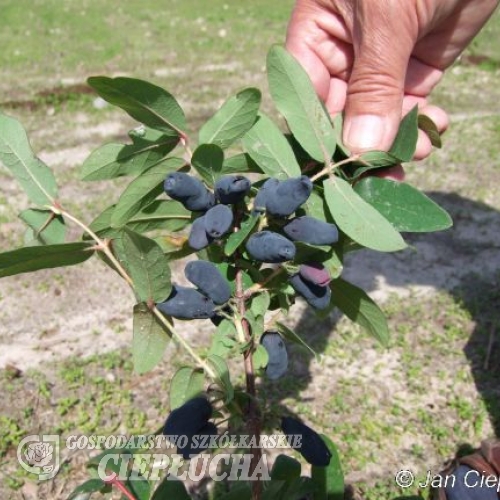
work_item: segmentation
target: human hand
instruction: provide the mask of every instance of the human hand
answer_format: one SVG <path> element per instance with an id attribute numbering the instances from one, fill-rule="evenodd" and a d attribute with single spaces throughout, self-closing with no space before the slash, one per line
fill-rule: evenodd
<path id="1" fill-rule="evenodd" d="M 354 152 L 369 150 L 389 150 L 396 135 L 402 115 L 418 104 L 420 112 L 430 117 L 442 133 L 448 127 L 448 117 L 442 109 L 428 104 L 427 97 L 442 77 L 445 69 L 452 64 L 485 23 L 498 4 L 498 0 L 297 0 L 289 25 L 286 44 L 287 48 L 301 63 L 309 75 L 318 93 L 332 115 L 345 110 L 344 143 Z M 429 138 L 421 132 L 418 140 L 415 158 L 420 159 L 429 155 L 432 147 Z"/>

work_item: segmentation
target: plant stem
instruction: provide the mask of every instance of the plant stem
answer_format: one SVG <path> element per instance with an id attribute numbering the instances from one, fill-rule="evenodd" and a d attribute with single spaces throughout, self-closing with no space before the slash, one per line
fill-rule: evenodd
<path id="1" fill-rule="evenodd" d="M 337 168 L 343 165 L 359 160 L 359 155 L 354 155 L 350 157 L 333 164 L 328 165 L 323 169 L 312 177 L 311 176 L 311 181 L 313 182 L 319 179 L 324 176 L 329 175 Z"/>
<path id="2" fill-rule="evenodd" d="M 261 282 L 255 284 L 243 293 L 243 298 L 246 300 L 256 293 L 264 289 L 266 285 L 285 270 L 283 267 L 277 267 L 270 275 Z"/>
<path id="3" fill-rule="evenodd" d="M 106 482 L 111 485 L 116 487 L 122 494 L 125 497 L 129 500 L 137 500 L 133 495 L 125 486 L 117 477 L 115 473 L 115 475 L 113 478 Z"/>
<path id="4" fill-rule="evenodd" d="M 133 281 L 111 250 L 107 241 L 100 238 L 85 224 L 77 218 L 73 216 L 59 206 L 52 207 L 54 214 L 60 214 L 73 222 L 77 225 L 95 241 L 99 248 L 106 256 L 116 269 L 117 271 L 134 291 Z M 176 333 L 173 327 L 167 319 L 156 307 L 150 309 L 158 319 L 176 342 L 183 347 L 186 351 L 200 367 L 204 370 L 208 377 L 215 381 L 217 377 L 214 371 L 205 361 L 201 359 L 186 341 Z"/>
<path id="5" fill-rule="evenodd" d="M 255 375 L 252 356 L 254 349 L 254 340 L 248 322 L 245 318 L 246 308 L 246 301 L 243 284 L 243 269 L 237 266 L 235 275 L 236 286 L 235 295 L 239 317 L 236 321 L 241 324 L 235 325 L 238 331 L 243 332 L 244 338 L 248 345 L 243 355 L 244 361 L 246 388 L 247 394 L 250 396 L 247 409 L 247 427 L 251 438 L 255 437 L 255 441 L 259 444 L 252 451 L 252 457 L 250 467 L 250 475 L 252 475 L 258 466 L 262 458 L 262 450 L 260 447 L 261 425 L 261 419 L 260 410 L 257 401 L 257 395 L 255 383 Z M 260 500 L 262 492 L 262 482 L 255 479 L 252 483 L 252 500 Z M 239 230 L 239 218 L 237 215 L 235 227 Z"/>
<path id="6" fill-rule="evenodd" d="M 202 359 L 201 359 L 191 347 L 181 336 L 177 335 L 173 327 L 167 319 L 155 306 L 152 310 L 153 313 L 157 318 L 164 326 L 168 331 L 174 340 L 183 347 L 194 360 L 205 372 L 212 380 L 216 380 L 217 376 L 213 369 Z"/>

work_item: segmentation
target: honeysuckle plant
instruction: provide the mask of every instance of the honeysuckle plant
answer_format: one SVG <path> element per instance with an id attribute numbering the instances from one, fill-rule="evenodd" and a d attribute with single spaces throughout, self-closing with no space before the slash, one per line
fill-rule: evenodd
<path id="1" fill-rule="evenodd" d="M 343 476 L 333 436 L 321 436 L 297 417 L 284 414 L 278 422 L 268 416 L 258 389 L 261 376 L 274 380 L 289 376 L 287 345 L 294 343 L 314 353 L 303 332 L 293 330 L 285 321 L 299 296 L 323 319 L 336 307 L 385 347 L 390 337 L 384 313 L 364 291 L 342 278 L 343 262 L 347 253 L 366 248 L 381 252 L 396 252 L 406 247 L 402 233 L 439 231 L 451 226 L 450 215 L 415 187 L 383 176 L 386 169 L 412 160 L 420 127 L 436 146 L 440 146 L 436 126 L 415 108 L 402 119 L 400 130 L 390 150 L 351 154 L 341 141 L 342 117 L 331 118 L 299 63 L 280 46 L 273 46 L 267 56 L 267 74 L 271 97 L 289 127 L 285 134 L 260 108 L 261 92 L 249 87 L 230 97 L 200 129 L 197 136 L 188 136 L 185 114 L 171 93 L 155 85 L 135 78 L 94 76 L 87 81 L 101 98 L 120 108 L 138 122 L 127 144 L 110 143 L 98 148 L 82 163 L 81 180 L 95 182 L 127 176 L 131 180 L 117 199 L 91 222 L 82 221 L 66 209 L 65 200 L 59 198 L 55 177 L 49 167 L 34 155 L 23 127 L 13 118 L 0 113 L 0 160 L 18 181 L 32 204 L 18 215 L 26 225 L 25 246 L 0 254 L 0 277 L 81 263 L 95 256 L 120 275 L 134 293 L 132 357 L 136 373 L 151 371 L 165 356 L 167 344 L 174 340 L 192 361 L 178 370 L 171 379 L 166 421 L 157 423 L 163 434 L 218 435 L 230 429 L 259 439 L 264 430 L 305 437 L 294 454 L 313 465 L 306 476 L 300 461 L 289 452 L 278 456 L 267 480 L 234 482 L 228 492 L 213 498 L 342 499 L 344 494 Z M 189 499 L 184 483 L 165 478 L 158 484 L 144 476 L 128 482 L 115 477 L 104 480 L 94 474 L 102 454 L 88 463 L 95 476 L 78 487 L 69 498 L 117 489 L 126 499 Z M 212 321 L 214 326 L 203 356 L 177 328 L 180 321 Z M 185 257 L 181 264 L 191 286 L 182 286 L 171 281 L 170 268 Z M 238 360 L 246 383 L 233 385 L 238 376 L 228 368 L 228 360 Z M 66 242 L 66 227 L 72 224 L 80 228 L 83 236 L 77 241 Z M 203 451 L 192 442 L 177 448 L 186 459 Z M 256 469 L 263 452 L 260 446 L 250 449 L 252 470 Z"/>

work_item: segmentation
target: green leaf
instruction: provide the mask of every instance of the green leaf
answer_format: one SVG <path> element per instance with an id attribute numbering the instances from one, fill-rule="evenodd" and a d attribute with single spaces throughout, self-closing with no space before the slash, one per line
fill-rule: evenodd
<path id="1" fill-rule="evenodd" d="M 316 500 L 344 500 L 344 478 L 337 449 L 330 439 L 323 435 L 321 437 L 327 446 L 332 456 L 329 465 L 326 467 L 311 466 L 311 478 L 317 487 L 313 499 Z"/>
<path id="2" fill-rule="evenodd" d="M 39 159 L 34 154 L 32 150 L 25 130 L 19 121 L 4 114 L 0 113 L 0 161 L 12 174 L 24 190 L 31 201 L 38 206 L 51 205 L 54 201 L 57 194 L 57 185 L 52 171 Z"/>
<path id="3" fill-rule="evenodd" d="M 155 200 L 131 218 L 126 227 L 138 233 L 145 233 L 151 231 L 160 229 L 169 232 L 175 232 L 180 230 L 187 226 L 191 221 L 191 212 L 184 208 L 179 202 L 171 200 Z M 121 229 L 111 228 L 111 218 L 116 206 L 112 205 L 106 209 L 90 224 L 90 228 L 98 235 L 102 237 L 113 238 L 120 234 Z"/>
<path id="4" fill-rule="evenodd" d="M 152 500 L 191 500 L 191 498 L 188 494 L 184 485 L 181 481 L 177 479 L 173 476 L 166 476 L 155 491 L 151 499 Z"/>
<path id="5" fill-rule="evenodd" d="M 354 172 L 349 176 L 354 179 L 358 177 L 362 174 L 366 172 L 377 168 L 393 166 L 400 164 L 402 162 L 397 158 L 389 153 L 381 151 L 370 151 L 362 154 L 360 157 L 361 162 L 355 164 L 360 165 L 363 165 L 359 167 L 354 170 Z"/>
<path id="6" fill-rule="evenodd" d="M 236 329 L 233 322 L 226 319 L 223 319 L 213 335 L 210 349 L 208 355 L 215 355 L 225 359 L 233 352 L 238 344 L 236 340 Z"/>
<path id="7" fill-rule="evenodd" d="M 354 190 L 367 202 L 383 215 L 398 231 L 409 232 L 432 232 L 446 229 L 452 226 L 453 222 L 449 214 L 436 203 L 420 191 L 408 184 L 375 177 L 367 177 L 356 183 Z"/>
<path id="8" fill-rule="evenodd" d="M 332 304 L 339 308 L 349 319 L 364 328 L 367 332 L 384 346 L 388 346 L 389 336 L 389 331 L 386 319 L 384 314 L 375 302 L 367 295 L 365 291 L 340 278 L 332 281 L 330 285 L 332 292 Z"/>
<path id="9" fill-rule="evenodd" d="M 199 142 L 217 144 L 220 148 L 225 149 L 242 136 L 251 128 L 255 121 L 259 108 L 261 100 L 261 94 L 259 90 L 255 88 L 247 88 L 227 100 L 222 106 L 201 128 L 199 132 Z"/>
<path id="10" fill-rule="evenodd" d="M 131 218 L 154 201 L 163 191 L 163 183 L 168 173 L 180 169 L 184 164 L 184 160 L 177 158 L 169 158 L 147 170 L 129 184 L 121 195 L 111 218 L 111 225 L 116 228 L 124 226 Z"/>
<path id="11" fill-rule="evenodd" d="M 90 258 L 94 252 L 92 245 L 87 242 L 77 242 L 75 243 L 69 243 L 31 247 L 21 248 L 6 252 L 0 254 L 0 278 L 28 272 L 57 267 L 62 267 L 79 264 Z"/>
<path id="12" fill-rule="evenodd" d="M 402 162 L 407 162 L 412 160 L 415 152 L 418 138 L 418 106 L 416 105 L 401 121 L 398 132 L 389 152 Z"/>
<path id="13" fill-rule="evenodd" d="M 133 330 L 132 353 L 134 371 L 139 374 L 145 373 L 151 370 L 161 361 L 170 338 L 156 317 L 145 303 L 139 303 L 134 306 L 133 313 Z"/>
<path id="14" fill-rule="evenodd" d="M 395 251 L 405 248 L 406 244 L 397 230 L 375 209 L 361 198 L 346 181 L 337 177 L 324 180 L 324 191 L 327 204 L 336 223 L 342 231 L 355 241 L 366 247 L 385 252 Z"/>
<path id="15" fill-rule="evenodd" d="M 441 148 L 442 144 L 441 137 L 438 129 L 436 125 L 431 118 L 427 117 L 429 116 L 418 114 L 418 128 L 424 132 L 428 136 L 431 143 L 434 147 Z"/>
<path id="16" fill-rule="evenodd" d="M 202 144 L 197 147 L 193 154 L 191 162 L 192 165 L 209 186 L 213 187 L 217 179 L 220 175 L 222 169 L 224 158 L 224 152 L 218 145 L 212 144 Z"/>
<path id="17" fill-rule="evenodd" d="M 92 479 L 88 480 L 74 489 L 67 499 L 68 500 L 73 500 L 79 498 L 77 497 L 84 498 L 89 498 L 84 494 L 89 494 L 99 492 L 107 487 L 106 483 L 100 479 Z"/>
<path id="18" fill-rule="evenodd" d="M 133 283 L 135 292 L 141 301 L 146 302 L 152 300 L 156 303 L 162 302 L 168 298 L 172 288 L 170 270 L 167 260 L 160 246 L 153 240 L 125 228 L 122 237 L 122 242 L 126 266 L 131 276 Z"/>
<path id="19" fill-rule="evenodd" d="M 211 355 L 206 360 L 216 373 L 217 374 L 217 378 L 216 382 L 219 386 L 225 393 L 225 402 L 228 403 L 233 399 L 234 395 L 234 389 L 230 380 L 229 371 L 227 364 L 224 359 L 216 355 Z"/>
<path id="20" fill-rule="evenodd" d="M 272 480 L 277 480 L 290 481 L 294 479 L 299 478 L 301 473 L 301 466 L 300 462 L 291 457 L 284 455 L 278 455 L 273 465 L 270 476 Z"/>
<path id="21" fill-rule="evenodd" d="M 130 478 L 125 482 L 125 486 L 132 494 L 136 500 L 149 500 L 151 493 L 151 485 L 147 479 L 135 471 L 133 471 L 134 477 Z"/>
<path id="22" fill-rule="evenodd" d="M 27 209 L 19 214 L 19 218 L 28 225 L 28 227 L 32 229 L 34 238 L 38 243 L 43 245 L 64 243 L 66 232 L 66 228 L 64 220 L 61 216 L 56 216 L 51 210 L 33 209 Z"/>
<path id="23" fill-rule="evenodd" d="M 243 243 L 250 234 L 256 225 L 260 218 L 259 216 L 251 216 L 242 223 L 239 231 L 231 233 L 227 240 L 224 248 L 224 252 L 226 256 L 231 256 Z"/>
<path id="24" fill-rule="evenodd" d="M 317 161 L 329 163 L 336 148 L 336 139 L 330 118 L 319 98 L 306 72 L 295 58 L 281 46 L 273 46 L 270 50 L 267 57 L 267 69 L 269 86 L 272 97 L 280 113 L 284 116 L 293 135 L 309 155 Z"/>
<path id="25" fill-rule="evenodd" d="M 256 317 L 264 317 L 267 312 L 268 312 L 271 299 L 268 292 L 264 291 L 255 295 L 252 299 L 250 308 L 253 313 Z"/>
<path id="26" fill-rule="evenodd" d="M 316 352 L 295 332 L 285 325 L 279 322 L 278 321 L 275 325 L 278 332 L 287 340 L 291 342 L 299 345 L 305 348 L 311 352 L 313 356 L 317 357 L 318 356 Z"/>
<path id="27" fill-rule="evenodd" d="M 189 367 L 181 367 L 175 374 L 171 381 L 169 397 L 170 407 L 171 411 L 183 405 L 187 401 L 196 397 L 203 393 L 204 375 L 202 370 Z"/>
<path id="28" fill-rule="evenodd" d="M 160 131 L 169 136 L 183 136 L 186 128 L 186 122 L 184 113 L 174 97 L 164 89 L 148 82 L 142 80 L 125 77 L 110 78 L 102 76 L 88 78 L 87 82 L 106 101 L 123 109 L 133 118 L 147 126 Z"/>
<path id="29" fill-rule="evenodd" d="M 249 155 L 245 153 L 241 153 L 225 159 L 220 173 L 223 175 L 241 174 L 248 173 L 262 173 L 261 169 L 258 165 Z"/>
<path id="30" fill-rule="evenodd" d="M 261 114 L 253 127 L 247 133 L 243 139 L 244 146 L 251 158 L 258 164 L 262 171 L 272 177 L 276 177 L 281 179 L 289 177 L 297 177 L 301 175 L 301 171 L 291 147 L 288 141 L 276 125 L 266 116 Z"/>
<path id="31" fill-rule="evenodd" d="M 117 178 L 121 176 L 134 175 L 141 173 L 160 161 L 178 144 L 178 137 L 168 137 L 157 131 L 145 128 L 144 135 L 130 134 L 133 144 L 121 144 L 113 143 L 104 145 L 93 151 L 83 163 L 80 178 L 86 181 L 93 181 Z"/>
<path id="32" fill-rule="evenodd" d="M 252 355 L 254 368 L 257 370 L 263 368 L 267 366 L 269 362 L 269 355 L 266 349 L 262 345 L 258 345 Z"/>

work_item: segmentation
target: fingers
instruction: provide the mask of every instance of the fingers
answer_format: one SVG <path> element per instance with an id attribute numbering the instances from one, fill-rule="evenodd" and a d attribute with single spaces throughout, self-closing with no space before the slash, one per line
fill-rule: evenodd
<path id="1" fill-rule="evenodd" d="M 358 0 L 355 8 L 353 34 L 354 61 L 351 76 L 348 83 L 345 111 L 344 141 L 349 148 L 355 152 L 373 149 L 388 150 L 395 137 L 400 123 L 406 72 L 417 34 L 417 26 L 413 25 L 413 17 L 407 8 L 402 10 L 398 0 L 381 0 L 374 2 L 367 0 Z"/>

